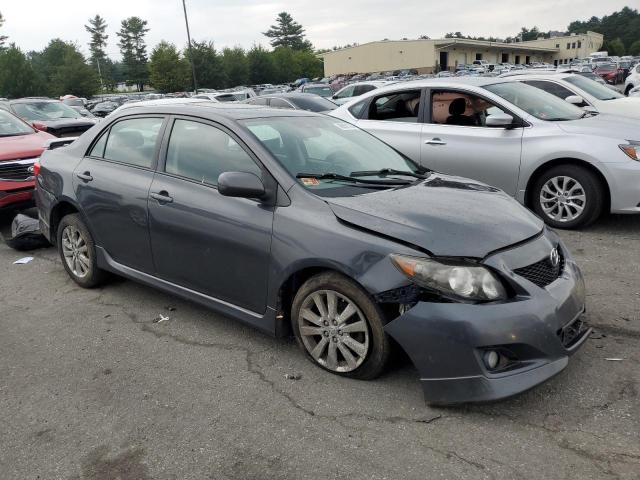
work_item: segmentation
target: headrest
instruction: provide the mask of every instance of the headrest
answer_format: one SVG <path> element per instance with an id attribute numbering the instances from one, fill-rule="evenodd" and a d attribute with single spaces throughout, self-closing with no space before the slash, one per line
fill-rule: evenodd
<path id="1" fill-rule="evenodd" d="M 456 116 L 463 115 L 467 108 L 465 99 L 461 97 L 458 97 L 451 102 L 449 106 L 449 114 Z"/>

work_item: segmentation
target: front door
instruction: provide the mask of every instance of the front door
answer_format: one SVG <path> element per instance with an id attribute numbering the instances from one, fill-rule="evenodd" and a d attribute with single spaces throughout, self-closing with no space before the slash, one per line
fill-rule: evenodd
<path id="1" fill-rule="evenodd" d="M 257 313 L 264 313 L 266 307 L 273 215 L 273 207 L 264 205 L 257 200 L 221 196 L 217 188 L 218 175 L 227 171 L 251 172 L 263 177 L 263 171 L 249 153 L 223 128 L 207 122 L 177 118 L 173 123 L 164 160 L 152 183 L 149 195 L 150 232 L 153 256 L 157 274 L 160 278 Z"/>
<path id="2" fill-rule="evenodd" d="M 486 117 L 490 114 L 504 111 L 489 101 L 474 94 L 460 90 L 438 90 L 431 93 L 431 108 L 422 132 L 421 153 L 421 163 L 427 167 L 443 173 L 475 179 L 499 188 L 512 195 L 516 194 L 520 165 L 523 128 L 492 128 L 485 125 Z"/>
<path id="3" fill-rule="evenodd" d="M 118 121 L 102 134 L 89 153 L 74 170 L 74 186 L 77 198 L 84 212 L 97 245 L 105 249 L 109 256 L 119 263 L 140 271 L 152 273 L 153 265 L 149 242 L 147 207 L 147 198 L 153 177 L 160 134 L 164 119 L 160 117 L 136 117 Z"/>

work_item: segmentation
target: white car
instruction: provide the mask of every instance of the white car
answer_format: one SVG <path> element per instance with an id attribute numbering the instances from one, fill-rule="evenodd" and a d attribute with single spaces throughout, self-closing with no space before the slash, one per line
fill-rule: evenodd
<path id="1" fill-rule="evenodd" d="M 636 97 L 640 99 L 640 86 L 633 88 L 629 91 L 628 96 L 631 97 L 635 98 Z"/>
<path id="2" fill-rule="evenodd" d="M 350 84 L 337 91 L 331 98 L 334 103 L 341 105 L 350 101 L 354 98 L 373 90 L 394 83 L 387 81 L 364 81 Z"/>
<path id="3" fill-rule="evenodd" d="M 605 211 L 640 214 L 640 131 L 637 120 L 613 115 L 590 113 L 539 89 L 520 82 L 519 78 L 459 77 L 455 78 L 422 80 L 397 84 L 375 90 L 332 111 L 330 115 L 343 119 L 373 134 L 413 160 L 435 171 L 475 179 L 500 188 L 534 211 L 550 225 L 559 228 L 577 228 L 593 222 Z"/>
<path id="4" fill-rule="evenodd" d="M 640 86 L 640 63 L 632 68 L 630 72 L 625 81 L 625 85 L 624 90 L 625 94 L 629 95 L 629 92 L 633 89 Z"/>
<path id="5" fill-rule="evenodd" d="M 564 73 L 520 75 L 513 79 L 543 90 L 577 106 L 593 112 L 617 115 L 636 119 L 640 119 L 640 100 L 636 98 L 628 98 L 616 91 L 608 87 L 579 74 Z"/>

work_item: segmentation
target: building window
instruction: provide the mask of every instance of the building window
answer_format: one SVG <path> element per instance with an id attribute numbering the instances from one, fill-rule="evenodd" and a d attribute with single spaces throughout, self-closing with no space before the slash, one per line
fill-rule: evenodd
<path id="1" fill-rule="evenodd" d="M 567 49 L 570 49 L 571 48 L 571 44 L 569 43 L 567 43 Z"/>
<path id="2" fill-rule="evenodd" d="M 475 58 L 477 60 L 482 60 L 482 53 L 476 53 Z"/>
<path id="3" fill-rule="evenodd" d="M 558 48 L 560 48 L 560 44 L 556 44 L 556 48 L 560 49 Z"/>
<path id="4" fill-rule="evenodd" d="M 572 45 L 572 48 L 575 49 L 576 48 L 576 44 L 575 41 Z"/>
<path id="5" fill-rule="evenodd" d="M 581 41 L 578 41 L 577 44 L 577 48 L 581 48 Z"/>

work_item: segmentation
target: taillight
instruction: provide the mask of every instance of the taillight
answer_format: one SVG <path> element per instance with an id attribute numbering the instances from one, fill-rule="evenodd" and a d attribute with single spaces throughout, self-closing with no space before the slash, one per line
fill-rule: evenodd
<path id="1" fill-rule="evenodd" d="M 32 168 L 32 172 L 34 176 L 38 176 L 41 168 L 40 163 L 36 161 L 33 165 Z"/>

